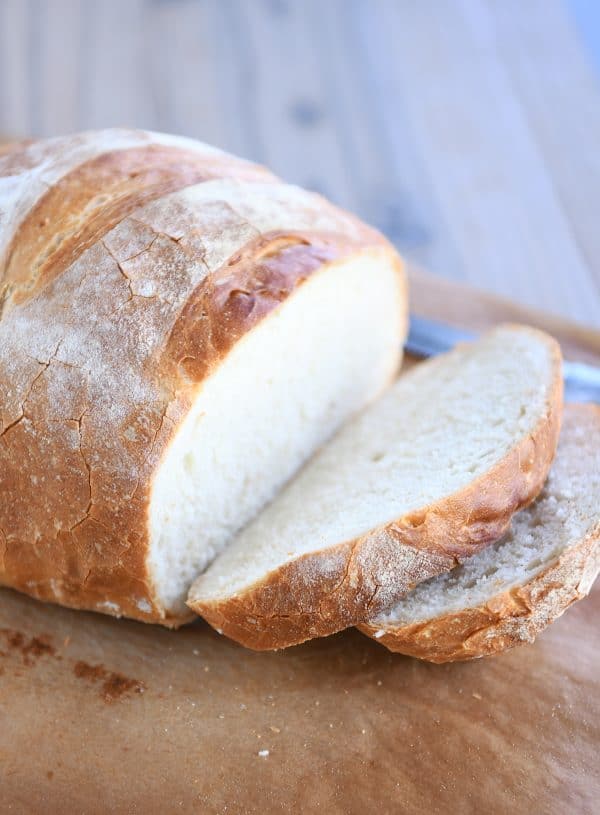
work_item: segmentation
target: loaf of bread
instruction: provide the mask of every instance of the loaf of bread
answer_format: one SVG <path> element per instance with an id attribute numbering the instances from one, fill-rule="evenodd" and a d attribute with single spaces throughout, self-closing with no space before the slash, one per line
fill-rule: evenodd
<path id="1" fill-rule="evenodd" d="M 522 327 L 504 325 L 475 342 L 423 363 L 400 378 L 380 400 L 343 428 L 260 515 L 246 527 L 192 586 L 188 604 L 219 630 L 247 646 L 259 649 L 281 648 L 364 621 L 386 609 L 422 581 L 449 570 L 504 534 L 514 512 L 535 499 L 543 485 L 556 450 L 562 410 L 561 354 L 557 343 L 542 332 Z"/>
<path id="2" fill-rule="evenodd" d="M 284 184 L 266 170 L 194 141 L 137 131 L 109 130 L 17 146 L 0 157 L 0 582 L 48 601 L 176 626 L 193 615 L 184 602 L 190 583 L 341 423 L 375 398 L 396 374 L 407 323 L 406 283 L 398 256 L 382 236 L 318 196 Z"/>
<path id="3" fill-rule="evenodd" d="M 515 517 L 511 529 L 503 539 L 473 557 L 451 572 L 423 583 L 391 609 L 359 628 L 392 650 L 435 662 L 466 660 L 493 654 L 534 639 L 544 629 L 576 601 L 586 596 L 600 570 L 600 408 L 595 405 L 567 405 L 557 456 L 544 489 L 537 501 Z"/>

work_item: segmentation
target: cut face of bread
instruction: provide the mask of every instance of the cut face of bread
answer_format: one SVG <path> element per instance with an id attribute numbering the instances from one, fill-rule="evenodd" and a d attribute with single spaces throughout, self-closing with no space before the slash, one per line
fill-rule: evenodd
<path id="1" fill-rule="evenodd" d="M 349 416 L 374 398 L 397 372 L 400 350 L 397 340 L 403 333 L 404 311 L 397 269 L 386 254 L 374 251 L 326 266 L 302 285 L 295 294 L 239 341 L 215 372 L 203 382 L 195 402 L 169 448 L 154 479 L 150 509 L 151 537 L 149 560 L 160 601 L 174 612 L 184 612 L 186 593 L 194 577 L 208 565 L 231 538 L 266 503 L 307 458 Z"/>
<path id="2" fill-rule="evenodd" d="M 389 384 L 398 367 L 406 331 L 408 305 L 404 270 L 395 250 L 381 235 L 319 196 L 282 182 L 266 169 L 197 142 L 143 131 L 105 130 L 20 145 L 0 158 L 0 583 L 49 602 L 175 626 L 195 616 L 184 603 L 191 580 L 329 435 Z"/>
<path id="3" fill-rule="evenodd" d="M 500 541 L 476 555 L 454 570 L 423 583 L 391 609 L 359 628 L 392 650 L 437 662 L 476 658 L 501 651 L 524 642 L 531 642 L 539 632 L 564 612 L 567 607 L 588 593 L 600 568 L 600 409 L 594 405 L 578 406 L 566 406 L 558 453 L 543 491 L 535 503 L 515 516 L 511 529 Z"/>
<path id="4" fill-rule="evenodd" d="M 554 455 L 559 431 L 562 400 L 560 352 L 554 340 L 532 329 L 508 326 L 496 329 L 477 342 L 420 365 L 399 379 L 377 403 L 341 430 L 265 510 L 243 530 L 191 588 L 188 604 L 224 633 L 253 648 L 278 648 L 329 633 L 363 620 L 389 606 L 418 583 L 446 571 L 502 535 L 513 513 L 538 495 Z"/>

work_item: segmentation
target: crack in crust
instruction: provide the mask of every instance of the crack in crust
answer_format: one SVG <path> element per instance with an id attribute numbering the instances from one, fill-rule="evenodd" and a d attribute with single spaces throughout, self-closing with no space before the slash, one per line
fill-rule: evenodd
<path id="1" fill-rule="evenodd" d="M 72 532 L 86 521 L 90 514 L 93 505 L 92 494 L 92 485 L 91 481 L 92 477 L 92 472 L 91 467 L 86 458 L 83 452 L 82 439 L 82 420 L 88 411 L 87 407 L 78 418 L 77 420 L 77 425 L 79 440 L 79 452 L 88 477 L 89 499 L 83 517 L 72 526 L 68 531 Z M 84 586 L 86 581 L 84 579 Z"/>
<path id="2" fill-rule="evenodd" d="M 148 509 L 152 476 L 168 444 L 195 397 L 200 383 L 216 368 L 236 342 L 326 262 L 364 250 L 393 251 L 381 237 L 315 196 L 283 185 L 268 171 L 221 153 L 150 144 L 102 153 L 102 137 L 82 136 L 77 145 L 99 137 L 97 156 L 89 146 L 80 165 L 60 153 L 62 141 L 20 149 L 0 160 L 0 176 L 27 172 L 36 185 L 36 198 L 29 199 L 24 179 L 18 193 L 30 206 L 24 214 L 12 200 L 5 201 L 10 218 L 0 252 L 0 280 L 5 299 L 0 328 L 0 488 L 6 498 L 0 504 L 0 582 L 46 600 L 175 626 L 192 617 L 192 613 L 175 616 L 157 603 L 146 563 L 149 542 Z M 56 176 L 64 161 L 65 175 L 46 184 L 48 166 Z"/>
<path id="3" fill-rule="evenodd" d="M 61 339 L 47 361 L 34 360 L 41 366 L 40 371 L 36 374 L 29 385 L 26 393 L 20 405 L 20 415 L 18 418 L 7 425 L 0 431 L 0 439 L 9 431 L 18 425 L 26 417 L 25 406 L 31 396 L 33 389 L 37 382 L 48 369 L 53 361 L 56 357 L 62 343 Z"/>
<path id="4" fill-rule="evenodd" d="M 53 185 L 41 183 L 47 189 L 14 231 L 14 239 L 5 252 L 4 262 L 0 257 L 0 279 L 3 283 L 0 299 L 4 307 L 11 301 L 22 302 L 76 261 L 84 252 L 137 209 L 172 192 L 207 180 L 230 177 L 247 180 L 275 181 L 275 177 L 263 168 L 229 156 L 151 144 L 101 153 L 76 167 Z"/>

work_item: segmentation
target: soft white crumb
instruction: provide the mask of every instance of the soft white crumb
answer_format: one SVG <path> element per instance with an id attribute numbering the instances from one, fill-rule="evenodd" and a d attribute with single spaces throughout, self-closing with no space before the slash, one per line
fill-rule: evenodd
<path id="1" fill-rule="evenodd" d="M 269 755 L 269 751 L 268 749 L 265 749 L 258 751 L 258 756 L 262 757 L 266 757 Z"/>

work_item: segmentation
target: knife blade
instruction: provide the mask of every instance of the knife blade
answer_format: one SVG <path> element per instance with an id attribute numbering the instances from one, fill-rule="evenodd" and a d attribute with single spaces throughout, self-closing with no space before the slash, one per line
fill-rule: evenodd
<path id="1" fill-rule="evenodd" d="M 419 357 L 425 358 L 446 352 L 460 342 L 473 341 L 477 336 L 476 332 L 471 332 L 411 314 L 409 335 L 405 347 L 407 352 Z M 586 363 L 564 360 L 563 365 L 563 372 L 565 388 L 565 400 L 573 402 L 595 402 L 600 403 L 600 368 Z"/>

